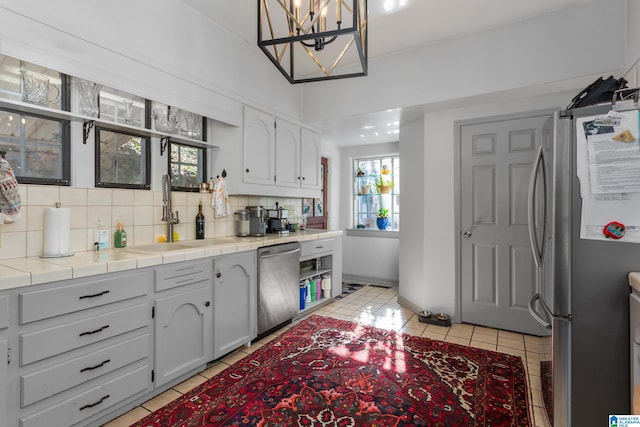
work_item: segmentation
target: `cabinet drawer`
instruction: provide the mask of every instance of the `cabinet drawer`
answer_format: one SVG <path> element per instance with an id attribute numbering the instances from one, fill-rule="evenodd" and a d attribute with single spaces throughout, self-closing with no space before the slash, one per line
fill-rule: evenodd
<path id="1" fill-rule="evenodd" d="M 313 256 L 319 254 L 334 251 L 335 239 L 324 239 L 326 240 L 306 241 L 301 243 L 301 257 Z"/>
<path id="2" fill-rule="evenodd" d="M 95 378 L 116 370 L 148 356 L 149 352 L 149 336 L 147 334 L 128 340 L 94 352 L 45 369 L 21 376 L 21 406 L 24 407 Z"/>
<path id="3" fill-rule="evenodd" d="M 204 281 L 208 281 L 212 279 L 212 262 L 210 261 L 192 262 L 165 267 L 156 269 L 155 291 L 160 291 Z"/>
<path id="4" fill-rule="evenodd" d="M 71 350 L 78 348 L 140 328 L 147 326 L 149 319 L 149 310 L 147 302 L 138 305 L 58 326 L 20 335 L 20 350 L 21 366 L 31 363 Z"/>
<path id="5" fill-rule="evenodd" d="M 0 329 L 8 328 L 9 324 L 9 295 L 0 296 Z"/>
<path id="6" fill-rule="evenodd" d="M 21 418 L 19 427 L 36 427 L 71 426 L 147 389 L 149 384 L 149 367 L 146 365 L 74 396 L 41 411 Z"/>
<path id="7" fill-rule="evenodd" d="M 119 275 L 112 277 L 107 277 L 89 282 L 85 281 L 80 283 L 57 287 L 44 290 L 20 293 L 20 323 L 23 324 L 56 316 L 91 308 L 147 294 L 147 272 L 140 272 L 135 274 Z"/>

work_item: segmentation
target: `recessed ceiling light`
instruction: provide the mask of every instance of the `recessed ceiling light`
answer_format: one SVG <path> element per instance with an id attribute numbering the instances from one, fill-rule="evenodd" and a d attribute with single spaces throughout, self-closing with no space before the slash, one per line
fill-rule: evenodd
<path id="1" fill-rule="evenodd" d="M 368 130 L 373 129 L 373 126 L 369 125 L 366 125 L 361 128 L 364 130 Z"/>

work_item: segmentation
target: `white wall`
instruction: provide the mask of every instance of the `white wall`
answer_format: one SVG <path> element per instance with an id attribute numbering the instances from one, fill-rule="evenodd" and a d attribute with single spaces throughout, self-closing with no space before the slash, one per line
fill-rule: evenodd
<path id="1" fill-rule="evenodd" d="M 290 85 L 279 73 L 257 47 L 249 45 L 179 0 L 132 0 L 60 0 L 56 1 L 34 0 L 0 0 L 0 52 L 88 79 L 145 97 L 181 107 L 227 123 L 241 124 L 242 103 L 269 110 L 275 115 L 295 122 L 301 119 L 301 87 Z"/>
<path id="2" fill-rule="evenodd" d="M 393 232 L 385 232 L 384 237 L 353 235 L 343 235 L 343 276 L 348 277 L 366 279 L 371 279 L 386 283 L 395 284 L 399 283 L 399 240 L 394 232 L 393 237 L 388 237 Z M 400 152 L 398 142 L 393 143 L 377 144 L 352 147 L 344 147 L 340 150 L 340 174 L 338 183 L 332 182 L 331 188 L 335 191 L 339 191 L 340 228 L 347 229 L 353 228 L 353 195 L 352 191 L 353 167 L 353 160 L 357 158 L 379 156 L 396 155 Z M 401 162 L 401 170 L 406 170 Z M 401 213 L 405 207 L 401 205 Z"/>
<path id="3" fill-rule="evenodd" d="M 638 87 L 640 84 L 640 67 L 637 62 L 640 60 L 640 25 L 637 24 L 640 20 L 640 1 L 636 0 L 630 0 L 628 3 L 627 26 L 628 35 L 627 38 L 627 52 L 626 59 L 627 65 L 630 69 L 626 76 L 630 87 Z"/>
<path id="4" fill-rule="evenodd" d="M 400 128 L 400 162 L 405 173 L 400 176 L 402 192 L 405 196 L 401 198 L 401 221 L 399 253 L 399 287 L 403 304 L 417 311 L 425 309 L 423 296 L 425 272 L 424 268 L 425 248 L 424 243 L 427 238 L 425 234 L 425 194 L 424 187 L 426 170 L 424 162 L 425 140 L 424 116 L 421 115 L 410 121 L 404 120 Z"/>
<path id="5" fill-rule="evenodd" d="M 412 306 L 428 309 L 432 311 L 454 314 L 456 303 L 455 299 L 456 275 L 455 261 L 456 257 L 455 246 L 457 237 L 455 233 L 455 223 L 456 213 L 454 207 L 455 194 L 454 177 L 454 134 L 456 121 L 552 108 L 561 108 L 567 105 L 576 92 L 566 92 L 550 95 L 513 99 L 505 98 L 499 101 L 462 108 L 424 114 L 424 147 L 407 150 L 408 155 L 422 156 L 424 167 L 424 180 L 421 188 L 416 188 L 411 194 L 424 194 L 422 209 L 423 213 L 422 224 L 417 225 L 424 228 L 421 242 L 415 242 L 415 235 L 411 241 L 400 240 L 400 253 L 404 255 L 413 251 L 422 252 L 422 258 L 412 262 L 422 263 L 422 266 L 401 264 L 402 268 L 401 274 L 402 280 L 399 291 L 401 300 L 410 302 Z M 401 154 L 404 159 L 404 137 L 401 132 Z M 418 133 L 420 126 L 415 124 L 414 135 Z"/>
<path id="6" fill-rule="evenodd" d="M 392 108 L 429 104 L 543 84 L 602 74 L 625 67 L 626 41 L 626 3 L 598 0 L 465 37 L 369 61 L 369 77 L 339 80 L 308 85 L 304 89 L 304 122 L 313 122 L 335 117 L 343 117 L 364 112 L 377 112 Z M 340 94 L 340 102 L 336 104 L 336 94 Z"/>

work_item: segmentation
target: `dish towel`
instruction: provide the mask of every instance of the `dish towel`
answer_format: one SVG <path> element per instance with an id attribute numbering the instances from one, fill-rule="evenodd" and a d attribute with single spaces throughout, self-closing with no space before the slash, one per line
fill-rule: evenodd
<path id="1" fill-rule="evenodd" d="M 215 183 L 213 191 L 212 206 L 215 211 L 215 217 L 223 217 L 229 215 L 231 210 L 230 205 L 226 181 L 225 178 L 217 177 L 216 183 Z"/>
<path id="2" fill-rule="evenodd" d="M 0 158 L 0 223 L 9 223 L 17 221 L 21 218 L 21 199 L 17 180 L 9 163 L 4 158 Z"/>

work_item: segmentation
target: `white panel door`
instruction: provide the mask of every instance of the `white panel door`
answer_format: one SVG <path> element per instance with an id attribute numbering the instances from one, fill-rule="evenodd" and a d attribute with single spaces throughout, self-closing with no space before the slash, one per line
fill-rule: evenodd
<path id="1" fill-rule="evenodd" d="M 536 269 L 531 251 L 528 234 L 527 202 L 529 178 L 536 151 L 541 141 L 543 126 L 549 115 L 461 126 L 461 234 L 460 238 L 461 258 L 460 274 L 461 282 L 461 320 L 466 322 L 532 334 L 542 335 L 547 333 L 528 313 L 528 302 L 537 291 Z"/>
<path id="2" fill-rule="evenodd" d="M 275 132 L 274 128 L 275 118 L 265 113 L 245 107 L 244 118 L 244 126 L 243 179 L 244 183 L 273 185 L 275 172 L 275 163 L 274 159 L 275 149 Z"/>
<path id="3" fill-rule="evenodd" d="M 301 179 L 300 174 L 300 166 L 299 162 L 300 156 L 300 128 L 288 122 L 277 119 L 276 122 L 276 185 L 286 187 L 299 188 Z"/>

